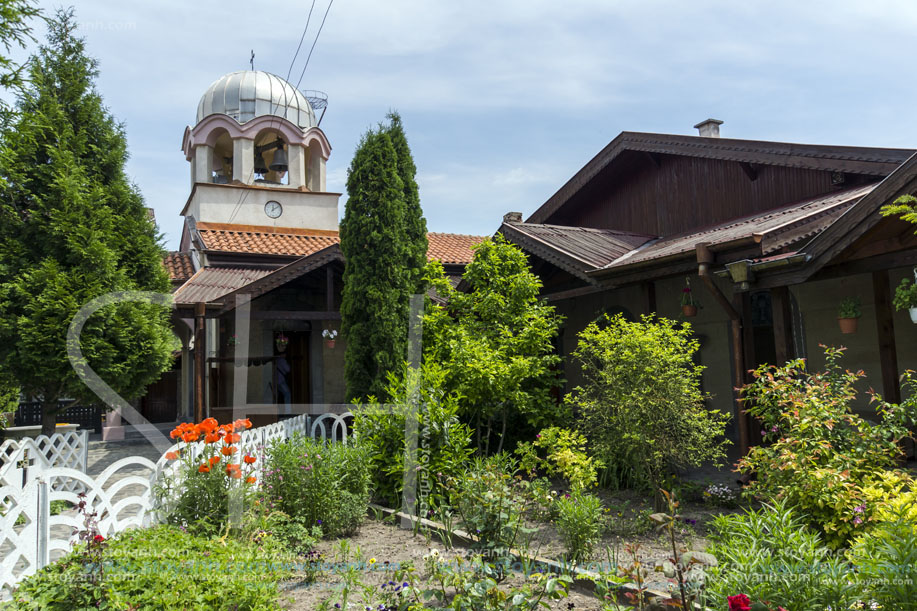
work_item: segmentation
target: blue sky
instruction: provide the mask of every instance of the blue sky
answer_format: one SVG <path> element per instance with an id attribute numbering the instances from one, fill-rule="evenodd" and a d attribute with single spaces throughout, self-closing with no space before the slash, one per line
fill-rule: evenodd
<path id="1" fill-rule="evenodd" d="M 424 0 L 335 0 L 300 88 L 327 92 L 330 105 L 321 126 L 334 148 L 328 166 L 328 190 L 343 192 L 346 169 L 361 134 L 393 108 L 401 111 L 417 166 L 422 203 L 430 230 L 490 235 L 508 210 L 532 212 L 621 130 L 692 134 L 694 123 L 711 116 L 724 120 L 723 137 L 894 147 L 917 147 L 917 82 L 914 78 L 917 3 L 883 1 L 657 2 L 645 0 L 543 2 L 535 0 L 446 1 Z M 250 50 L 256 51 L 255 68 L 286 76 L 312 1 L 286 2 L 156 0 L 152 2 L 85 0 L 74 5 L 91 54 L 101 62 L 98 88 L 113 114 L 125 124 L 132 157 L 127 169 L 156 213 L 168 247 L 176 248 L 181 227 L 179 213 L 189 193 L 189 168 L 179 148 L 184 127 L 193 122 L 199 96 L 223 73 L 247 68 Z M 293 69 L 294 85 L 329 0 L 317 0 L 304 50 Z"/>

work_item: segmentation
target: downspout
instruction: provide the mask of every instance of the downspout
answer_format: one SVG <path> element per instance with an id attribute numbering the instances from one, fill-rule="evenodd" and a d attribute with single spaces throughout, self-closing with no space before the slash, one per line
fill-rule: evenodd
<path id="1" fill-rule="evenodd" d="M 713 254 L 708 247 L 708 243 L 697 243 L 696 250 L 699 276 L 706 287 L 728 316 L 731 324 L 731 337 L 733 361 L 733 384 L 738 417 L 739 448 L 742 457 L 748 452 L 750 445 L 750 435 L 748 417 L 740 402 L 737 390 L 745 384 L 744 375 L 745 369 L 742 318 L 729 300 L 715 283 L 709 267 L 715 262 Z"/>

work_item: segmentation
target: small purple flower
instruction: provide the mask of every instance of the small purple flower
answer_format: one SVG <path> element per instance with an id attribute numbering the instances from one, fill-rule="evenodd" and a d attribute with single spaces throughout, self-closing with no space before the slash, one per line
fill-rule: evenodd
<path id="1" fill-rule="evenodd" d="M 322 524 L 322 520 L 321 519 L 317 519 L 317 524 L 320 525 Z"/>
<path id="2" fill-rule="evenodd" d="M 862 504 L 854 508 L 854 512 L 857 513 L 863 513 L 865 509 L 865 504 Z"/>
<path id="3" fill-rule="evenodd" d="M 861 524 L 863 521 L 860 517 L 856 517 L 853 521 L 854 524 L 857 525 Z"/>
<path id="4" fill-rule="evenodd" d="M 763 428 L 760 432 L 762 437 L 766 436 L 767 434 L 767 430 L 766 432 Z"/>

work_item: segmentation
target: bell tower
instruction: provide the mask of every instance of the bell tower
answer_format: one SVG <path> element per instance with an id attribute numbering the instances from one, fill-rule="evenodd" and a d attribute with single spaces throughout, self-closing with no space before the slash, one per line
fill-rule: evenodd
<path id="1" fill-rule="evenodd" d="M 181 214 L 193 222 L 324 230 L 338 230 L 338 201 L 340 194 L 326 192 L 326 163 L 332 150 L 316 119 L 315 108 L 324 109 L 328 98 L 319 92 L 310 92 L 310 98 L 282 78 L 265 71 L 235 71 L 220 78 L 209 87 L 199 102 L 195 125 L 185 129 L 182 149 L 190 165 L 191 193 Z"/>

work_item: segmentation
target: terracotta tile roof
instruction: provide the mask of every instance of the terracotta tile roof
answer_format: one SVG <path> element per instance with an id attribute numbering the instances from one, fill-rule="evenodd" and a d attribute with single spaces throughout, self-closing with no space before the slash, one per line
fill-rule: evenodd
<path id="1" fill-rule="evenodd" d="M 168 253 L 164 260 L 164 264 L 170 276 L 170 280 L 175 284 L 181 284 L 188 280 L 194 273 L 194 269 L 190 253 L 173 251 Z"/>
<path id="2" fill-rule="evenodd" d="M 259 269 L 236 267 L 212 267 L 199 269 L 191 278 L 175 291 L 173 297 L 175 305 L 187 305 L 199 302 L 212 302 L 229 293 L 271 273 L 270 269 Z"/>
<path id="3" fill-rule="evenodd" d="M 233 253 L 305 256 L 316 252 L 340 241 L 337 231 L 328 231 L 292 228 L 285 228 L 207 223 L 198 223 L 197 228 L 206 250 Z M 460 265 L 469 263 L 472 258 L 471 246 L 483 241 L 486 237 L 443 233 L 428 233 L 428 258 L 440 260 L 444 264 Z"/>
<path id="4" fill-rule="evenodd" d="M 473 258 L 472 246 L 476 245 L 484 241 L 488 237 L 446 233 L 427 233 L 428 249 L 427 253 L 428 259 L 441 261 L 445 265 L 465 265 L 471 262 Z"/>
<path id="5" fill-rule="evenodd" d="M 687 233 L 663 237 L 638 248 L 606 265 L 603 269 L 608 270 L 694 252 L 698 243 L 707 242 L 713 249 L 744 239 L 752 239 L 760 244 L 762 256 L 769 255 L 795 242 L 812 237 L 824 229 L 862 198 L 875 188 L 875 183 L 841 191 L 796 203 L 774 210 Z"/>

